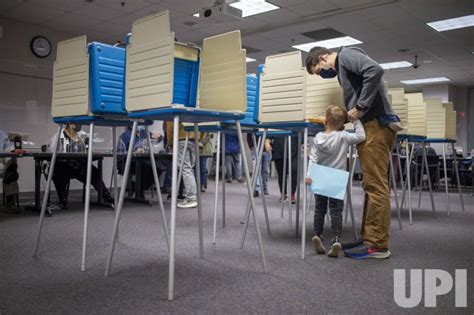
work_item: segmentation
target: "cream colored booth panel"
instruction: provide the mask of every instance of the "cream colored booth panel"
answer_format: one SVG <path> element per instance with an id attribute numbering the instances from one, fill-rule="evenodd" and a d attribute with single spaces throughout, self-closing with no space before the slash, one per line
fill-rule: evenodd
<path id="1" fill-rule="evenodd" d="M 425 101 L 427 105 L 427 138 L 433 138 L 456 139 L 456 113 L 452 110 L 453 106 L 452 103 L 443 103 L 441 99 L 426 99 Z"/>
<path id="2" fill-rule="evenodd" d="M 408 102 L 408 119 L 409 123 L 408 134 L 413 135 L 422 136 L 426 136 L 427 132 L 426 128 L 427 106 L 423 98 L 423 93 L 408 93 L 404 95 Z"/>
<path id="3" fill-rule="evenodd" d="M 135 111 L 156 108 L 169 107 L 172 101 L 173 91 L 174 61 L 174 32 L 170 31 L 169 11 L 164 11 L 140 19 L 134 22 L 132 26 L 132 34 L 127 48 L 126 57 L 126 107 L 127 111 Z"/>
<path id="4" fill-rule="evenodd" d="M 65 117 L 89 115 L 89 55 L 87 51 L 87 40 L 86 36 L 81 36 L 58 42 L 56 59 L 53 65 L 52 100 L 52 117 Z"/>
<path id="5" fill-rule="evenodd" d="M 457 137 L 456 127 L 457 119 L 457 114 L 455 110 L 454 112 L 454 107 L 452 103 L 450 102 L 448 103 L 444 103 L 443 105 L 446 109 L 446 138 L 449 139 L 456 139 Z"/>
<path id="6" fill-rule="evenodd" d="M 247 104 L 246 93 L 246 51 L 242 48 L 240 31 L 233 31 L 228 33 L 222 34 L 204 39 L 201 57 L 199 92 L 199 107 L 202 109 L 236 112 L 245 112 Z"/>
<path id="7" fill-rule="evenodd" d="M 302 67 L 301 60 L 301 51 L 295 51 L 287 53 L 269 56 L 266 57 L 264 69 L 261 75 L 259 98 L 260 102 L 259 107 L 259 117 L 261 122 L 277 122 L 304 121 L 305 117 L 305 94 L 306 70 Z"/>
<path id="8" fill-rule="evenodd" d="M 387 90 L 390 97 L 392 106 L 398 116 L 402 122 L 409 122 L 408 115 L 408 102 L 406 98 L 405 97 L 404 89 L 402 88 L 392 88 Z M 409 130 L 403 130 L 397 133 L 401 134 L 407 134 Z"/>
<path id="9" fill-rule="evenodd" d="M 305 109 L 305 118 L 307 119 L 315 117 L 324 116 L 327 108 L 331 104 L 345 107 L 343 99 L 343 94 L 337 78 L 329 79 L 324 79 L 317 75 L 310 75 L 306 72 Z"/>

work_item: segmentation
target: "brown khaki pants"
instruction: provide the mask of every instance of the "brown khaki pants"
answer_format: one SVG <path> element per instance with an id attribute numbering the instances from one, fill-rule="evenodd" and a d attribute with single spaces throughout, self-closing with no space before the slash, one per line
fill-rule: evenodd
<path id="1" fill-rule="evenodd" d="M 382 248 L 388 248 L 389 242 L 389 232 L 391 217 L 390 195 L 388 184 L 388 171 L 390 154 L 396 137 L 396 133 L 387 127 L 381 127 L 376 119 L 364 124 L 366 135 L 366 140 L 357 146 L 363 177 L 362 185 L 365 192 L 365 196 L 362 223 L 361 234 L 363 241 L 372 246 L 376 246 Z"/>

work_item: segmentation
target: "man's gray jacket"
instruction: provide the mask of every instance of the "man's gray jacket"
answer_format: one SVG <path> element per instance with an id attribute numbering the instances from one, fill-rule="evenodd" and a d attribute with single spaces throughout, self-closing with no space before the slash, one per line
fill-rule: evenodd
<path id="1" fill-rule="evenodd" d="M 336 60 L 336 71 L 338 75 L 338 79 L 343 91 L 345 106 L 348 111 L 357 105 L 363 109 L 364 113 L 360 119 L 362 123 L 388 115 L 396 115 L 390 102 L 387 90 L 382 78 L 384 71 L 382 67 L 365 53 L 362 49 L 355 47 L 341 47 L 338 52 Z"/>

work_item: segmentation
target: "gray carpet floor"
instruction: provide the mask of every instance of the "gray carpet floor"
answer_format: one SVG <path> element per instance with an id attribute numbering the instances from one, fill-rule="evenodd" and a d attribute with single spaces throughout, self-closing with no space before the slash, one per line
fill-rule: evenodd
<path id="1" fill-rule="evenodd" d="M 83 212 L 79 197 L 67 210 L 56 211 L 51 219 L 46 217 L 38 256 L 33 258 L 32 253 L 37 230 L 38 214 L 26 213 L 16 215 L 0 214 L 0 314 L 61 313 L 125 313 L 340 313 L 376 314 L 413 312 L 420 313 L 455 313 L 474 314 L 474 241 L 474 198 L 469 193 L 464 195 L 466 211 L 462 212 L 458 195 L 451 194 L 451 217 L 446 215 L 444 193 L 435 193 L 437 219 L 433 218 L 428 196 L 424 194 L 420 210 L 415 207 L 413 214 L 413 225 L 409 225 L 407 211 L 403 213 L 404 230 L 399 230 L 395 210 L 392 211 L 391 248 L 392 256 L 386 260 L 354 260 L 342 257 L 335 259 L 315 254 L 310 241 L 312 228 L 312 211 L 308 217 L 307 258 L 300 260 L 300 241 L 288 227 L 287 212 L 281 220 L 276 181 L 272 180 L 270 184 L 271 195 L 267 197 L 272 231 L 271 236 L 266 233 L 261 206 L 258 209 L 269 273 L 262 272 L 254 224 L 251 224 L 244 250 L 239 250 L 239 242 L 243 229 L 240 220 L 246 201 L 246 188 L 240 183 L 227 184 L 227 225 L 222 229 L 220 210 L 217 244 L 212 244 L 212 218 L 214 199 L 214 182 L 210 180 L 208 192 L 203 194 L 205 259 L 199 259 L 196 209 L 178 209 L 177 217 L 175 301 L 167 301 L 168 260 L 158 207 L 127 203 L 123 211 L 120 229 L 120 240 L 116 248 L 111 276 L 104 278 L 104 269 L 112 231 L 114 211 L 96 208 L 91 208 L 88 243 L 87 272 L 80 272 Z M 408 310 L 400 308 L 393 300 L 393 269 L 443 269 L 453 274 L 456 268 L 468 270 L 468 308 L 454 309 L 454 292 L 438 298 L 437 308 L 424 308 L 423 304 Z M 362 201 L 362 189 L 356 185 L 354 203 L 358 229 L 360 225 Z M 344 223 L 344 241 L 352 241 L 351 221 Z M 330 240 L 330 226 L 326 225 L 327 239 Z M 167 214 L 169 219 L 169 203 L 165 203 Z"/>

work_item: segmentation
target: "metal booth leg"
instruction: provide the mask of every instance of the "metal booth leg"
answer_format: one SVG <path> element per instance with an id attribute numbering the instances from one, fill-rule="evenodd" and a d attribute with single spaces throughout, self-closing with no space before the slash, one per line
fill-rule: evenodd
<path id="1" fill-rule="evenodd" d="M 50 190 L 55 165 L 57 157 L 60 135 L 62 131 L 62 125 L 58 125 L 58 127 L 55 142 L 53 148 L 53 152 L 47 180 L 47 182 L 43 199 L 38 226 L 38 230 L 34 248 L 33 257 L 36 257 L 38 249 L 43 225 L 43 221 L 45 216 Z"/>
<path id="2" fill-rule="evenodd" d="M 243 158 L 243 162 L 245 177 L 247 184 L 247 189 L 251 204 L 251 211 L 253 216 L 254 222 L 256 229 L 258 242 L 261 258 L 263 269 L 266 274 L 267 268 L 266 263 L 263 246 L 263 243 L 258 220 L 257 215 L 255 210 L 256 208 L 253 196 L 253 192 L 250 186 L 250 178 L 248 164 L 246 157 L 245 150 L 245 145 L 243 139 L 240 121 L 237 121 L 236 124 L 239 141 Z"/>
<path id="3" fill-rule="evenodd" d="M 115 210 L 115 216 L 111 244 L 106 264 L 105 275 L 107 277 L 110 273 L 111 267 L 115 246 L 117 239 L 119 223 L 124 201 L 129 173 L 132 160 L 133 150 L 135 143 L 136 133 L 138 121 L 134 121 L 132 126 L 131 137 L 128 149 L 124 172 L 122 179 L 122 183 L 117 207 Z"/>
<path id="4" fill-rule="evenodd" d="M 443 163 L 444 171 L 445 185 L 446 203 L 446 207 L 448 215 L 449 217 L 450 215 L 450 208 L 448 184 L 447 169 L 446 156 L 445 149 L 445 145 L 446 144 L 442 143 L 442 147 Z"/>
<path id="5" fill-rule="evenodd" d="M 203 229 L 202 214 L 201 191 L 200 165 L 199 141 L 199 132 L 198 123 L 194 123 L 194 137 L 195 159 L 195 175 L 197 190 L 197 198 L 198 204 L 197 208 L 198 222 L 198 226 L 199 248 L 199 255 L 201 259 L 204 259 L 204 250 Z M 183 157 L 184 159 L 184 154 Z"/>
<path id="6" fill-rule="evenodd" d="M 302 233 L 301 240 L 301 259 L 305 259 L 305 255 L 306 233 L 306 211 L 307 210 L 303 211 Z M 306 152 L 307 148 L 308 129 L 306 127 L 304 130 L 303 142 L 304 152 Z M 305 187 L 303 191 L 303 209 L 306 209 L 307 195 L 307 188 L 305 184 Z M 308 162 L 308 161 L 305 154 L 305 156 L 303 164 L 303 174 L 307 174 Z"/>
<path id="7" fill-rule="evenodd" d="M 219 179 L 219 175 L 220 155 L 221 133 L 219 130 L 217 133 L 217 142 L 216 165 L 215 170 L 216 174 L 215 175 L 215 194 L 214 205 L 213 226 L 213 239 L 212 244 L 216 244 L 217 221 L 217 211 L 218 203 Z"/>
<path id="8" fill-rule="evenodd" d="M 396 204 L 397 216 L 399 224 L 399 229 L 402 229 L 401 214 L 399 203 L 397 188 L 396 183 L 395 171 L 392 158 L 392 151 L 394 150 L 391 150 L 389 155 L 390 167 L 390 171 L 393 189 Z"/>
<path id="9" fill-rule="evenodd" d="M 433 196 L 432 188 L 431 184 L 431 180 L 429 172 L 429 167 L 427 159 L 426 148 L 425 149 L 425 144 L 424 141 L 422 145 L 423 149 L 423 158 L 425 162 L 425 167 L 427 174 L 428 180 L 428 184 L 430 195 L 431 203 L 432 205 L 433 217 L 436 218 L 435 207 Z"/>
<path id="10" fill-rule="evenodd" d="M 160 188 L 160 184 L 157 172 L 156 162 L 155 160 L 150 134 L 147 126 L 146 125 L 145 130 L 147 136 L 147 140 L 149 149 L 150 159 L 154 180 L 155 185 L 157 192 L 158 199 L 159 203 L 160 211 L 162 217 L 162 221 L 163 229 L 165 235 L 165 239 L 167 246 L 169 252 L 169 234 L 168 229 L 167 220 L 164 208 L 162 196 Z"/>
<path id="11" fill-rule="evenodd" d="M 287 153 L 286 146 L 287 148 L 288 139 L 289 138 L 285 137 L 284 144 L 284 148 L 283 167 L 283 174 L 282 178 L 281 197 L 280 202 L 281 200 L 281 218 L 284 218 L 284 214 L 285 196 L 285 191 L 287 184 L 286 182 L 287 180 L 286 172 L 287 168 L 287 162 L 286 164 L 287 158 Z"/>
<path id="12" fill-rule="evenodd" d="M 94 124 L 92 121 L 90 124 L 90 138 L 88 150 L 87 169 L 86 182 L 85 203 L 84 214 L 83 237 L 82 250 L 81 271 L 85 271 L 86 252 L 87 244 L 88 220 L 90 205 L 91 176 L 92 168 L 93 147 L 94 133 Z"/>
<path id="13" fill-rule="evenodd" d="M 455 171 L 457 182 L 458 189 L 462 207 L 462 211 L 465 211 L 463 198 L 462 194 L 462 190 L 460 182 L 459 169 L 458 162 L 455 149 L 454 143 L 452 143 L 452 147 L 454 163 L 453 171 Z"/>

